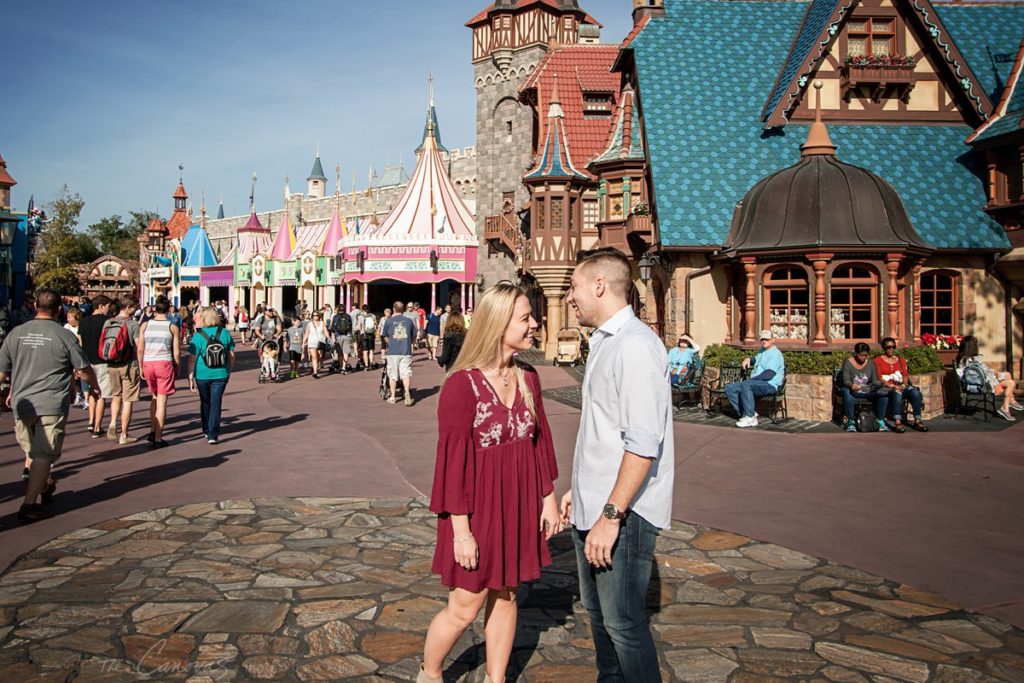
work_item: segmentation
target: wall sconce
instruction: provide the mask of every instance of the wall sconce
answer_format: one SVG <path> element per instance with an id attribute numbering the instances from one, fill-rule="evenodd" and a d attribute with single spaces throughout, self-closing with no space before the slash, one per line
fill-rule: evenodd
<path id="1" fill-rule="evenodd" d="M 431 249 L 430 254 L 430 266 L 433 273 L 437 275 L 439 268 L 439 259 L 436 250 Z"/>
<path id="2" fill-rule="evenodd" d="M 638 267 L 641 281 L 645 284 L 650 281 L 653 267 L 660 261 L 655 254 L 647 253 L 639 260 Z"/>
<path id="3" fill-rule="evenodd" d="M 365 257 L 364 252 L 360 251 L 357 256 L 357 264 L 360 275 L 364 273 L 365 265 Z"/>

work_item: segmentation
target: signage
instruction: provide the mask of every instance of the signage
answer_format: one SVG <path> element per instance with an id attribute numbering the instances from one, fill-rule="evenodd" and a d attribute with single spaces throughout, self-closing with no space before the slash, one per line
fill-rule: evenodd
<path id="1" fill-rule="evenodd" d="M 170 268 L 166 267 L 158 267 L 154 268 L 150 268 L 148 271 L 148 276 L 152 279 L 165 279 L 171 277 L 171 272 Z"/>
<path id="2" fill-rule="evenodd" d="M 277 283 L 278 286 L 297 286 L 297 280 L 293 278 L 291 279 L 279 279 Z"/>

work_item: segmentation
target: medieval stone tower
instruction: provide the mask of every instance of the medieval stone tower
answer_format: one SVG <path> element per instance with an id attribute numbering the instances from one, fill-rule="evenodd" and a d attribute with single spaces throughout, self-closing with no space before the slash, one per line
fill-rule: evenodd
<path id="1" fill-rule="evenodd" d="M 529 194 L 522 182 L 522 176 L 531 166 L 538 126 L 531 107 L 519 101 L 519 88 L 534 70 L 552 45 L 578 43 L 581 26 L 600 26 L 597 22 L 583 11 L 575 0 L 558 0 L 554 2 L 537 2 L 533 0 L 499 0 L 466 23 L 472 31 L 472 59 L 477 97 L 477 178 L 476 229 L 481 241 L 478 273 L 485 289 L 502 280 L 518 281 L 514 254 L 495 240 L 488 243 L 484 236 L 488 217 L 495 221 L 504 214 L 507 220 L 518 226 L 519 221 L 514 214 L 528 202 Z"/>

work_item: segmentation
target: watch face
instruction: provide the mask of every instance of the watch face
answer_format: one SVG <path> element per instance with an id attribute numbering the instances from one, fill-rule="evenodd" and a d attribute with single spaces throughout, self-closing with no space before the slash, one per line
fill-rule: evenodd
<path id="1" fill-rule="evenodd" d="M 603 514 L 606 518 L 611 519 L 616 519 L 618 516 L 618 511 L 616 507 L 612 504 L 606 504 L 603 509 Z"/>

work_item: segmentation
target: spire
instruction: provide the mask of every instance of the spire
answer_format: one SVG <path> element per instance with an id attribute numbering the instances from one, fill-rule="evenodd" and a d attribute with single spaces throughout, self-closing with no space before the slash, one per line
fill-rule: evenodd
<path id="1" fill-rule="evenodd" d="M 835 156 L 836 147 L 831 140 L 826 125 L 822 122 L 821 111 L 821 89 L 824 84 L 820 80 L 814 82 L 813 86 L 816 91 L 815 121 L 810 127 L 807 139 L 801 149 L 801 156 L 805 157 L 817 155 L 824 155 Z"/>
<path id="2" fill-rule="evenodd" d="M 424 128 L 423 139 L 419 147 L 416 148 L 415 153 L 418 156 L 422 151 L 428 136 L 432 138 L 438 150 L 443 153 L 447 153 L 448 151 L 441 142 L 441 136 L 434 101 L 432 70 L 428 77 L 428 107 L 426 121 Z"/>
<path id="3" fill-rule="evenodd" d="M 289 182 L 289 178 L 288 176 L 285 177 L 284 196 L 284 200 L 286 204 L 290 197 Z"/>
<path id="4" fill-rule="evenodd" d="M 225 217 L 223 199 L 221 196 L 219 204 L 217 215 L 217 219 L 224 219 Z"/>
<path id="5" fill-rule="evenodd" d="M 557 80 L 557 73 L 555 73 L 547 122 L 547 130 L 541 158 L 537 165 L 524 178 L 568 177 L 573 178 L 585 178 L 588 177 L 574 166 L 571 157 L 568 137 L 564 129 L 564 115 L 559 98 Z"/>
<path id="6" fill-rule="evenodd" d="M 254 216 L 255 212 L 255 186 L 257 179 L 255 172 L 252 175 L 252 180 L 250 198 L 250 211 Z"/>
<path id="7" fill-rule="evenodd" d="M 344 236 L 343 226 L 338 208 L 335 206 L 332 217 L 319 250 L 319 256 L 332 257 L 336 256 L 339 250 L 339 244 Z"/>
<path id="8" fill-rule="evenodd" d="M 296 240 L 295 234 L 291 226 L 287 210 L 283 214 L 277 235 L 271 250 L 270 257 L 275 260 L 280 261 L 285 261 L 290 260 L 295 248 Z"/>
<path id="9" fill-rule="evenodd" d="M 336 165 L 336 191 L 335 193 L 336 197 L 340 197 L 341 192 L 340 183 L 340 165 Z"/>
<path id="10" fill-rule="evenodd" d="M 206 215 L 205 198 L 205 194 L 204 190 L 201 190 L 201 195 L 200 218 L 200 224 L 205 230 L 206 224 Z"/>
<path id="11" fill-rule="evenodd" d="M 319 154 L 319 143 L 317 143 L 317 152 L 311 172 L 307 180 L 320 180 L 326 184 L 327 178 L 324 173 Z"/>
<path id="12" fill-rule="evenodd" d="M 609 143 L 605 150 L 590 163 L 596 163 L 621 160 L 641 160 L 645 158 L 640 132 L 640 126 L 638 110 L 635 100 L 635 93 L 631 85 L 627 83 L 622 90 L 614 125 L 610 134 Z"/>

